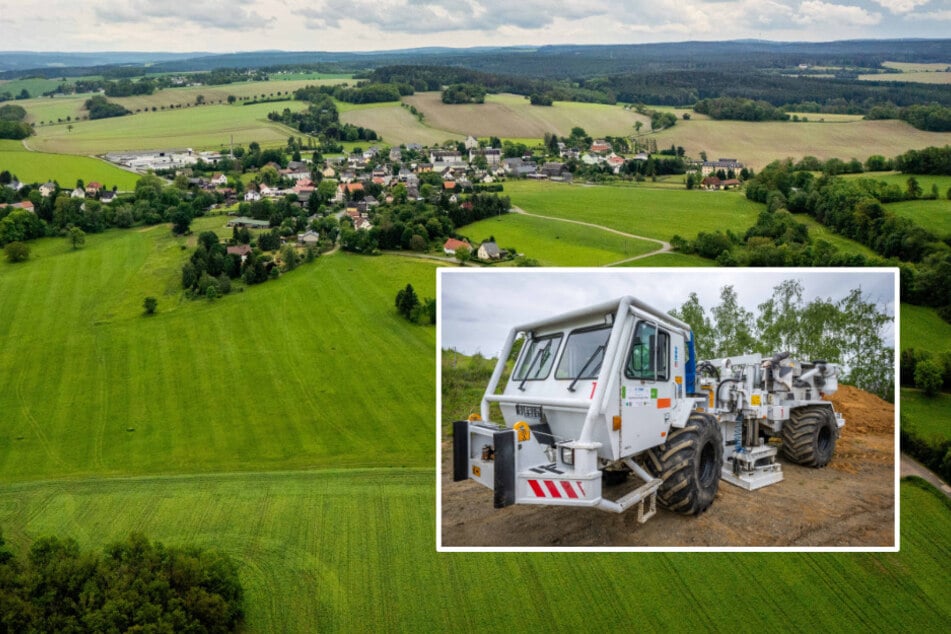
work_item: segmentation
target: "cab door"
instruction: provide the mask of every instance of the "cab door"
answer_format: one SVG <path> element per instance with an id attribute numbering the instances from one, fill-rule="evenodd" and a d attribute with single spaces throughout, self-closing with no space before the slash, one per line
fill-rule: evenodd
<path id="1" fill-rule="evenodd" d="M 620 455 L 626 457 L 663 443 L 670 426 L 671 414 L 677 395 L 675 377 L 678 371 L 673 366 L 674 341 L 670 332 L 654 322 L 640 319 L 635 326 L 622 371 L 621 382 L 621 412 Z M 679 345 L 676 352 L 682 352 Z M 682 365 L 678 357 L 678 367 Z"/>

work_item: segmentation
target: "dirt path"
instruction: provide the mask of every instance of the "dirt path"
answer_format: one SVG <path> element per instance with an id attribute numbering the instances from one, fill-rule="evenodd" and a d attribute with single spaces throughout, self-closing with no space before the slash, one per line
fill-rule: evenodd
<path id="1" fill-rule="evenodd" d="M 652 242 L 661 245 L 659 249 L 643 254 L 603 265 L 607 267 L 616 266 L 633 261 L 672 251 L 671 243 L 665 241 L 624 232 L 611 228 L 589 222 L 546 216 L 527 212 L 519 207 L 513 205 L 510 212 L 537 218 L 553 221 L 570 223 L 590 227 L 625 237 L 645 241 Z"/>
<path id="2" fill-rule="evenodd" d="M 951 487 L 926 467 L 906 454 L 902 452 L 900 463 L 900 473 L 901 477 L 912 476 L 916 476 L 920 477 L 928 482 L 951 499 Z"/>
<path id="3" fill-rule="evenodd" d="M 803 467 L 783 461 L 784 481 L 749 493 L 722 480 L 714 503 L 705 514 L 688 518 L 662 509 L 644 524 L 638 524 L 635 512 L 615 515 L 596 510 L 520 505 L 497 510 L 492 507 L 492 492 L 471 481 L 451 483 L 451 442 L 442 446 L 442 538 L 444 546 L 476 546 L 765 547 L 810 547 L 815 546 L 888 547 L 894 545 L 895 479 L 894 406 L 864 392 L 844 387 L 832 399 L 847 421 L 831 464 L 822 470 Z"/>

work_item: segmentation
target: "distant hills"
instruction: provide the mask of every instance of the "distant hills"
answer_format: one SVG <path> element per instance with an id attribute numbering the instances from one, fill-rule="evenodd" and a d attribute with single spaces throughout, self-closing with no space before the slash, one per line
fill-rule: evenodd
<path id="1" fill-rule="evenodd" d="M 418 64 L 459 66 L 487 72 L 554 78 L 577 78 L 616 73 L 718 68 L 741 61 L 746 67 L 779 68 L 801 65 L 844 66 L 875 68 L 885 61 L 951 63 L 951 39 L 905 39 L 901 40 L 854 40 L 819 43 L 751 40 L 622 45 L 567 45 L 459 48 L 432 47 L 384 51 L 350 52 L 322 52 L 264 51 L 221 54 L 194 52 L 190 53 L 134 52 L 58 53 L 21 51 L 0 53 L 0 78 L 75 76 L 121 66 L 142 67 L 145 72 L 172 72 L 205 71 L 220 68 L 262 68 L 325 64 L 329 69 L 349 72 L 396 64 Z"/>

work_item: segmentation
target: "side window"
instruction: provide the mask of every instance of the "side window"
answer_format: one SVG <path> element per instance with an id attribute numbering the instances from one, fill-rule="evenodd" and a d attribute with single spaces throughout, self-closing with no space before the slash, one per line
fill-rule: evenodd
<path id="1" fill-rule="evenodd" d="M 669 333 L 659 330 L 652 324 L 642 321 L 636 326 L 628 360 L 625 367 L 625 376 L 630 379 L 651 380 L 667 380 L 669 376 Z"/>
<path id="2" fill-rule="evenodd" d="M 561 333 L 533 339 L 524 351 L 512 379 L 518 381 L 543 379 L 547 377 L 554 363 L 555 357 L 563 336 Z"/>

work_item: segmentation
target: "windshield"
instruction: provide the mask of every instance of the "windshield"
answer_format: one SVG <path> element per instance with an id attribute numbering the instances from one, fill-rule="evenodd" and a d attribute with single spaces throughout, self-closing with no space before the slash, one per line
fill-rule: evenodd
<path id="1" fill-rule="evenodd" d="M 562 332 L 534 339 L 529 343 L 513 376 L 514 380 L 520 381 L 545 379 L 549 374 L 562 338 Z"/>
<path id="2" fill-rule="evenodd" d="M 597 327 L 574 331 L 569 336 L 555 374 L 556 379 L 570 379 L 575 380 L 597 378 L 600 371 L 604 356 L 604 352 L 611 330 L 611 326 L 599 326 Z"/>

